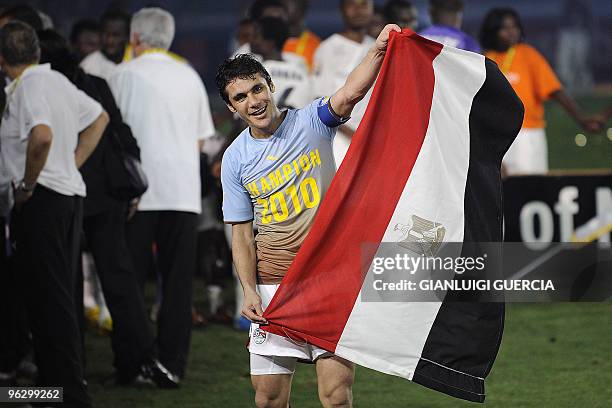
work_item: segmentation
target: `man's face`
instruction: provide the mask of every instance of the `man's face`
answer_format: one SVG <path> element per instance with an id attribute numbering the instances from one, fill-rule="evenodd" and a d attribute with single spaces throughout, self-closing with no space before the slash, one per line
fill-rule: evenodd
<path id="1" fill-rule="evenodd" d="M 101 42 L 100 34 L 98 32 L 94 31 L 85 30 L 79 34 L 74 45 L 75 50 L 77 54 L 83 57 L 99 49 Z"/>
<path id="2" fill-rule="evenodd" d="M 409 28 L 414 31 L 418 25 L 418 19 L 417 21 L 418 14 L 418 10 L 413 6 L 411 7 L 403 7 L 398 9 L 395 23 L 399 25 L 402 28 Z"/>
<path id="3" fill-rule="evenodd" d="M 109 56 L 117 57 L 123 54 L 127 43 L 129 39 L 129 28 L 125 22 L 121 20 L 109 20 L 104 23 L 102 27 L 102 33 L 101 37 L 102 43 L 102 50 Z"/>
<path id="4" fill-rule="evenodd" d="M 520 38 L 520 29 L 517 24 L 515 20 L 512 16 L 506 16 L 503 20 L 499 32 L 498 30 L 497 39 L 498 43 L 501 49 L 506 49 L 512 46 L 517 44 Z"/>
<path id="5" fill-rule="evenodd" d="M 247 123 L 249 127 L 257 129 L 269 129 L 274 117 L 276 110 L 272 96 L 274 89 L 273 84 L 271 89 L 261 74 L 257 73 L 252 79 L 248 78 L 244 79 L 238 78 L 226 86 L 226 90 L 229 100 L 228 108 L 233 112 L 235 112 Z"/>
<path id="6" fill-rule="evenodd" d="M 342 13 L 345 24 L 348 28 L 355 30 L 367 29 L 373 14 L 373 2 L 370 0 L 347 0 L 342 7 Z"/>

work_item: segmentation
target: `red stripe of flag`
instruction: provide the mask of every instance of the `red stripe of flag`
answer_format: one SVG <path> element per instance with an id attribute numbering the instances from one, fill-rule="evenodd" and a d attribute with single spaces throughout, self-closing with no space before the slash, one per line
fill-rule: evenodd
<path id="1" fill-rule="evenodd" d="M 441 45 L 422 38 L 410 31 L 399 34 L 393 32 L 375 89 L 363 120 L 355 134 L 349 150 L 321 205 L 311 230 L 263 316 L 271 323 L 262 328 L 267 331 L 309 343 L 330 351 L 334 351 L 363 284 L 362 261 L 367 269 L 375 253 L 362 256 L 362 243 L 379 243 L 382 239 L 422 146 L 428 126 L 434 86 L 433 61 L 442 49 Z"/>

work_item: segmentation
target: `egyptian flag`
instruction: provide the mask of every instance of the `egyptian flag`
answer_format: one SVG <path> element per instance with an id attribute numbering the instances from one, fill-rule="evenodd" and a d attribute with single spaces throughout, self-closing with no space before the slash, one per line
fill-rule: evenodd
<path id="1" fill-rule="evenodd" d="M 452 291 L 437 302 L 363 302 L 360 295 L 365 288 L 363 266 L 371 263 L 377 250 L 363 256 L 362 243 L 398 242 L 403 226 L 410 226 L 446 242 L 462 243 L 462 254 L 469 242 L 498 242 L 502 240 L 502 188 L 500 170 L 502 157 L 518 133 L 523 119 L 523 106 L 496 64 L 480 55 L 439 44 L 405 30 L 401 33 L 392 32 L 385 59 L 363 121 L 354 136 L 349 150 L 322 203 L 311 230 L 264 315 L 270 323 L 264 330 L 315 345 L 362 366 L 405 378 L 455 397 L 477 402 L 484 402 L 484 382 L 498 351 L 503 331 L 504 303 L 465 302 Z"/>

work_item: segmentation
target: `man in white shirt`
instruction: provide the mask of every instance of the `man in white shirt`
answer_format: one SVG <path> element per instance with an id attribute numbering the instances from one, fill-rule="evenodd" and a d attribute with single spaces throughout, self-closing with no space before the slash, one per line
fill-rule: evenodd
<path id="1" fill-rule="evenodd" d="M 282 50 L 286 40 L 289 36 L 289 28 L 287 23 L 280 18 L 264 17 L 254 22 L 254 31 L 252 43 L 252 50 L 263 57 L 263 65 L 270 74 L 274 85 L 277 106 L 281 109 L 286 108 L 302 108 L 312 101 L 311 91 L 311 84 L 306 65 L 295 61 L 287 60 L 284 56 Z"/>
<path id="2" fill-rule="evenodd" d="M 320 97 L 333 94 L 342 87 L 349 74 L 366 55 L 374 40 L 366 34 L 373 14 L 373 0 L 340 0 L 340 8 L 345 26 L 344 31 L 332 35 L 322 42 L 317 49 L 314 58 L 314 77 L 313 84 L 315 96 Z M 341 126 L 334 140 L 334 157 L 338 168 L 349 146 L 352 135 L 357 128 L 364 114 L 371 94 L 371 89 L 362 101 L 357 104 L 353 110 L 351 118 L 345 125 Z"/>
<path id="3" fill-rule="evenodd" d="M 87 407 L 91 404 L 84 384 L 83 359 L 75 305 L 76 265 L 82 218 L 82 199 L 85 195 L 85 185 L 78 169 L 94 150 L 108 122 L 108 117 L 99 104 L 80 91 L 62 75 L 50 69 L 49 64 L 39 65 L 40 51 L 37 35 L 29 25 L 19 22 L 10 22 L 2 28 L 0 36 L 0 64 L 4 73 L 13 81 L 6 87 L 7 101 L 0 128 L 0 137 L 2 161 L 14 187 L 14 203 L 11 234 L 16 248 L 17 266 L 21 280 L 20 285 L 26 304 L 39 373 L 39 386 L 63 386 L 65 405 Z"/>
<path id="4" fill-rule="evenodd" d="M 101 49 L 93 52 L 88 55 L 81 61 L 80 65 L 83 70 L 89 74 L 100 77 L 108 81 L 116 66 L 121 63 L 124 57 L 126 46 L 129 40 L 130 26 L 130 16 L 125 12 L 118 10 L 112 10 L 105 13 L 101 18 Z"/>
<path id="5" fill-rule="evenodd" d="M 127 239 L 142 287 L 153 260 L 152 247 L 154 241 L 157 245 L 156 262 L 163 281 L 163 298 L 158 319 L 159 361 L 174 374 L 182 377 L 185 371 L 191 331 L 192 280 L 195 262 L 197 214 L 201 212 L 199 153 L 204 139 L 213 136 L 214 130 L 206 91 L 198 74 L 187 64 L 177 60 L 167 52 L 174 36 L 174 20 L 171 14 L 159 8 L 144 8 L 133 16 L 131 24 L 131 45 L 136 58 L 119 66 L 111 76 L 109 83 L 125 122 L 130 126 L 141 150 L 141 161 L 149 182 L 149 188 L 141 198 L 138 210 L 127 226 Z"/>

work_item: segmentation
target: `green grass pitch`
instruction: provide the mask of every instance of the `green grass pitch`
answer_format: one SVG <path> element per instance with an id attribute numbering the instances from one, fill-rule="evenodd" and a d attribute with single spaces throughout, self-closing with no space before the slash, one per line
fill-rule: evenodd
<path id="1" fill-rule="evenodd" d="M 563 408 L 583 407 L 596 408 L 612 408 L 612 303 L 576 303 L 572 304 L 508 304 L 505 333 L 499 355 L 487 382 L 486 407 Z M 126 388 L 103 384 L 112 372 L 112 356 L 109 339 L 90 332 L 86 335 L 87 371 L 90 391 L 96 407 L 120 408 L 127 407 L 158 408 L 199 407 L 203 408 L 240 407 L 252 407 L 254 396 L 248 374 L 248 354 L 245 348 L 246 334 L 224 326 L 212 325 L 204 329 L 194 331 L 187 377 L 179 390 L 169 390 Z M 455 399 L 399 378 L 358 367 L 354 389 L 355 407 L 370 408 L 459 408 L 479 405 Z M 313 365 L 299 364 L 294 381 L 291 399 L 293 408 L 319 407 L 315 374 Z"/>

